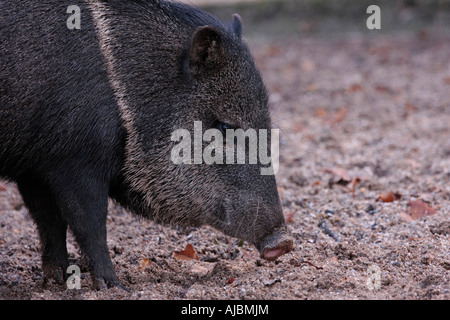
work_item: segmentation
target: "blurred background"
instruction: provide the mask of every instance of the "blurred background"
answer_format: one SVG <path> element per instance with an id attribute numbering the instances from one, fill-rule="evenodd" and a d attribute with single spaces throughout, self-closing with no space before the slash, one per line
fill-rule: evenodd
<path id="1" fill-rule="evenodd" d="M 254 36 L 262 32 L 265 36 L 308 35 L 335 36 L 340 34 L 363 33 L 371 34 L 365 26 L 367 17 L 366 11 L 367 7 L 374 4 L 380 6 L 382 13 L 382 25 L 381 32 L 396 33 L 421 30 L 431 28 L 444 32 L 449 30 L 450 22 L 450 0 L 182 0 L 185 2 L 193 4 L 203 8 L 224 20 L 229 19 L 232 13 L 238 12 L 244 20 L 246 36 Z"/>

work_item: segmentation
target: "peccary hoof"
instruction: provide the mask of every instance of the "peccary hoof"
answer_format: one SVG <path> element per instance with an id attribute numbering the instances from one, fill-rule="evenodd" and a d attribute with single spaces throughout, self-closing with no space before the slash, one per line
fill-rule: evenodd
<path id="1" fill-rule="evenodd" d="M 92 279 L 93 289 L 98 291 L 103 290 L 105 290 L 111 288 L 117 288 L 122 290 L 128 293 L 131 291 L 123 285 L 121 283 L 118 279 L 114 279 L 106 280 L 104 278 L 96 277 L 92 277 Z"/>
<path id="2" fill-rule="evenodd" d="M 261 250 L 260 249 L 261 254 L 261 258 L 271 261 L 275 260 L 279 257 L 285 254 L 290 252 L 293 248 L 293 242 L 292 238 L 288 237 L 284 232 L 279 232 L 281 233 L 276 233 L 268 237 L 264 243 Z"/>
<path id="3" fill-rule="evenodd" d="M 67 277 L 65 272 L 66 270 L 66 266 L 57 266 L 51 263 L 47 262 L 46 262 L 42 264 L 43 274 L 43 283 L 44 287 L 48 287 L 51 283 L 55 283 L 59 285 L 64 285 Z"/>

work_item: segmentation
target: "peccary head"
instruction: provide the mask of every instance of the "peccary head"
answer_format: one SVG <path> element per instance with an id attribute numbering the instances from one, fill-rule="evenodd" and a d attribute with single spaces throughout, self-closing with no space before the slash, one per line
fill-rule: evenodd
<path id="1" fill-rule="evenodd" d="M 227 234 L 253 243 L 265 259 L 273 260 L 292 249 L 292 240 L 286 235 L 285 224 L 274 175 L 261 175 L 261 163 L 227 164 L 196 162 L 195 141 L 188 141 L 192 148 L 185 154 L 187 161 L 174 163 L 172 156 L 177 143 L 172 136 L 175 131 L 183 129 L 195 140 L 195 124 L 201 123 L 201 134 L 210 129 L 216 129 L 215 133 L 225 133 L 227 129 L 242 129 L 267 130 L 269 143 L 271 125 L 266 88 L 245 43 L 241 37 L 241 19 L 235 14 L 232 23 L 225 25 L 208 14 L 184 5 L 148 2 L 144 5 L 136 0 L 136 8 L 143 6 L 147 10 L 132 10 L 132 5 L 121 11 L 122 20 L 115 18 L 121 6 L 114 2 L 93 4 L 93 11 L 110 78 L 115 91 L 127 133 L 126 150 L 123 173 L 126 196 L 119 197 L 119 201 L 127 207 L 158 222 L 190 226 L 211 225 Z M 226 150 L 224 141 L 216 140 Z M 202 147 L 208 144 L 202 141 Z"/>

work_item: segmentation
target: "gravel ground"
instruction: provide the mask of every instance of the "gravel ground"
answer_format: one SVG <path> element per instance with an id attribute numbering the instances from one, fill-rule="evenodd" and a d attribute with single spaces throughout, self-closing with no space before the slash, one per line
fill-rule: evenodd
<path id="1" fill-rule="evenodd" d="M 108 221 L 108 245 L 118 276 L 130 292 L 117 289 L 92 292 L 89 274 L 82 267 L 81 290 L 71 290 L 53 284 L 43 288 L 38 239 L 36 229 L 13 183 L 0 182 L 0 299 L 429 299 L 450 300 L 449 212 L 450 208 L 450 37 L 429 32 L 394 36 L 366 37 L 355 36 L 330 39 L 287 37 L 282 40 L 253 39 L 250 45 L 270 92 L 274 126 L 281 129 L 280 170 L 276 176 L 289 230 L 295 240 L 294 251 L 273 262 L 261 261 L 255 248 L 208 227 L 183 230 L 176 227 L 162 226 L 138 218 L 111 203 Z M 173 253 L 182 250 L 191 243 L 200 260 L 183 260 Z M 68 246 L 72 263 L 81 265 L 77 245 L 70 235 Z"/>

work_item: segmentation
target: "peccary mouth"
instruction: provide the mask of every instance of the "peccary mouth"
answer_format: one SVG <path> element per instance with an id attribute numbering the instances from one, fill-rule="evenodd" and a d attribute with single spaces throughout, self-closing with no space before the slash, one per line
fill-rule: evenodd
<path id="1" fill-rule="evenodd" d="M 244 214 L 249 211 L 240 214 L 240 221 L 236 222 L 236 217 L 231 215 L 243 211 L 238 211 L 232 206 L 230 210 L 225 206 L 216 211 L 214 215 L 210 216 L 212 218 L 208 224 L 230 236 L 235 237 L 250 242 L 256 247 L 260 254 L 261 258 L 271 261 L 275 260 L 281 256 L 293 250 L 293 240 L 288 235 L 284 219 L 280 209 L 279 211 L 273 208 L 269 208 L 262 210 L 256 210 L 256 214 Z M 258 201 L 258 206 L 261 204 Z M 265 217 L 263 220 L 261 217 Z"/>
<path id="2" fill-rule="evenodd" d="M 265 239 L 260 246 L 256 245 L 260 253 L 261 257 L 266 260 L 272 261 L 285 254 L 290 252 L 293 248 L 293 240 L 287 235 L 285 230 L 277 230 Z"/>

